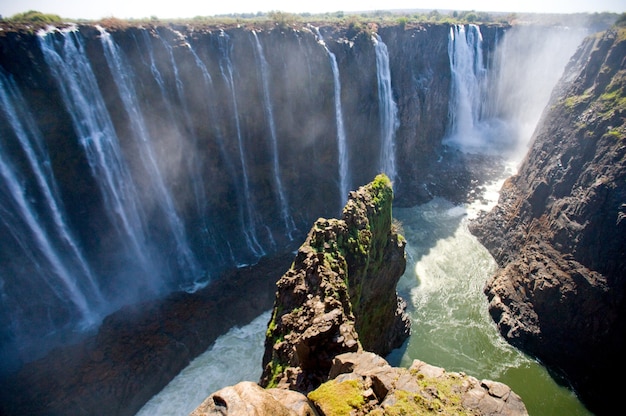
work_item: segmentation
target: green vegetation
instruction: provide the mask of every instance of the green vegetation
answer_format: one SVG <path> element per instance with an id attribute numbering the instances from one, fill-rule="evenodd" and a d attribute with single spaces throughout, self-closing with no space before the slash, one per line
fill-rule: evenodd
<path id="1" fill-rule="evenodd" d="M 340 416 L 349 416 L 353 410 L 359 410 L 365 403 L 365 399 L 363 395 L 364 388 L 360 380 L 353 379 L 340 382 L 334 379 L 323 384 L 317 389 L 309 393 L 307 397 L 327 415 Z"/>
<path id="2" fill-rule="evenodd" d="M 277 387 L 280 377 L 285 369 L 284 365 L 277 359 L 275 357 L 269 364 L 271 371 L 270 370 L 271 376 L 266 387 L 268 389 Z"/>
<path id="3" fill-rule="evenodd" d="M 31 10 L 23 13 L 16 14 L 5 20 L 12 23 L 44 23 L 48 24 L 57 23 L 61 23 L 62 21 L 61 17 L 57 15 L 53 14 L 45 14 L 38 11 Z"/>

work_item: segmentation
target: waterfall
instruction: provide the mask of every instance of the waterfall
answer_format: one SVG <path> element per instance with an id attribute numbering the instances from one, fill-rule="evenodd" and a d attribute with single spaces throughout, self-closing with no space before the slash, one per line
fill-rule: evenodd
<path id="1" fill-rule="evenodd" d="M 485 82 L 487 70 L 484 64 L 482 46 L 483 39 L 480 29 L 477 25 L 455 25 L 450 28 L 448 48 L 452 77 L 452 87 L 450 102 L 450 120 L 451 126 L 450 141 L 459 145 L 469 147 L 482 146 L 481 134 L 477 130 L 482 117 L 483 104 L 486 100 L 486 87 Z"/>
<path id="2" fill-rule="evenodd" d="M 526 152 L 526 145 L 529 141 L 543 111 L 548 102 L 552 89 L 561 75 L 568 61 L 586 34 L 586 30 L 577 29 L 517 26 L 507 31 L 499 42 L 491 60 L 485 58 L 483 50 L 483 39 L 479 25 L 456 25 L 450 28 L 448 50 L 452 78 L 449 111 L 450 121 L 448 135 L 444 142 L 455 145 L 468 152 L 504 154 L 516 164 Z M 489 66 L 485 65 L 486 60 L 493 63 Z"/>
<path id="3" fill-rule="evenodd" d="M 252 197 L 249 182 L 245 157 L 245 152 L 241 128 L 239 114 L 233 71 L 232 61 L 230 56 L 231 52 L 231 46 L 228 35 L 222 31 L 218 38 L 220 53 L 219 65 L 221 74 L 231 94 L 231 98 L 232 110 L 235 123 L 237 138 L 237 146 L 241 167 L 243 194 L 245 209 L 241 209 L 242 204 L 239 204 L 240 210 L 240 219 L 246 240 L 246 244 L 257 257 L 261 257 L 265 252 L 259 242 L 257 234 L 257 221 Z"/>
<path id="4" fill-rule="evenodd" d="M 397 106 L 393 98 L 393 93 L 391 85 L 391 76 L 388 51 L 387 47 L 378 34 L 375 33 L 372 37 L 375 49 L 376 56 L 377 76 L 380 128 L 381 144 L 380 159 L 379 165 L 380 171 L 386 173 L 393 183 L 397 175 L 396 166 L 395 143 L 395 134 L 399 124 Z"/>
<path id="5" fill-rule="evenodd" d="M 44 57 L 56 81 L 65 106 L 72 119 L 74 129 L 80 143 L 84 150 L 92 175 L 97 182 L 105 205 L 105 210 L 118 235 L 123 248 L 119 251 L 146 276 L 159 276 L 157 263 L 152 257 L 152 250 L 149 246 L 146 226 L 138 192 L 131 177 L 129 169 L 120 149 L 119 141 L 78 33 L 71 29 L 60 32 L 62 39 L 57 39 L 56 33 L 39 32 L 40 46 Z M 156 279 L 150 283 L 151 289 L 158 292 L 160 284 Z"/>
<path id="6" fill-rule="evenodd" d="M 269 123 L 271 144 L 272 168 L 274 180 L 279 199 L 281 215 L 285 225 L 286 232 L 290 239 L 294 239 L 292 235 L 296 229 L 292 218 L 289 212 L 289 208 L 282 182 L 280 173 L 278 143 L 272 105 L 270 96 L 269 79 L 269 67 L 264 55 L 262 46 L 255 31 L 252 31 L 255 41 L 257 55 L 256 55 L 261 71 L 263 95 L 265 106 L 266 115 Z"/>
<path id="7" fill-rule="evenodd" d="M 139 148 L 139 153 L 145 168 L 152 182 L 151 184 L 159 205 L 165 216 L 175 247 L 175 253 L 176 261 L 184 279 L 190 282 L 185 286 L 185 290 L 193 290 L 207 284 L 205 273 L 200 267 L 194 254 L 188 244 L 184 225 L 177 212 L 170 194 L 165 184 L 153 150 L 150 137 L 139 104 L 137 94 L 134 88 L 133 78 L 130 67 L 126 63 L 121 52 L 113 41 L 109 33 L 99 26 L 100 37 L 106 59 L 113 76 L 125 109 L 128 115 L 133 130 L 136 136 L 136 142 Z"/>
<path id="8" fill-rule="evenodd" d="M 334 91 L 334 102 L 335 116 L 337 127 L 337 139 L 339 167 L 340 188 L 340 210 L 344 208 L 351 186 L 349 178 L 349 161 L 342 109 L 341 100 L 341 86 L 338 66 L 335 54 L 330 51 L 317 27 L 313 27 L 319 44 L 323 46 L 329 58 L 333 75 Z"/>
<path id="9" fill-rule="evenodd" d="M 194 150 L 196 150 L 198 141 L 193 122 L 190 116 L 190 112 L 188 107 L 184 85 L 179 74 L 178 66 L 174 55 L 172 46 L 161 36 L 159 36 L 164 46 L 167 51 L 174 74 L 174 79 L 179 102 L 182 110 L 185 121 L 185 129 L 188 135 Z M 197 213 L 200 219 L 206 218 L 207 203 L 205 187 L 201 165 L 197 151 L 194 151 L 190 154 L 186 155 L 188 172 L 190 177 L 193 190 Z M 179 38 L 189 50 L 192 50 L 190 45 L 186 41 L 183 35 L 179 32 L 172 30 Z"/>
<path id="10" fill-rule="evenodd" d="M 37 285 L 39 291 L 45 291 L 44 286 L 56 297 L 56 301 L 66 304 L 70 303 L 79 315 L 79 327 L 90 327 L 98 322 L 100 310 L 103 306 L 104 300 L 92 271 L 81 249 L 68 224 L 64 208 L 50 164 L 50 159 L 46 151 L 41 133 L 28 112 L 19 91 L 11 78 L 0 71 L 0 100 L 3 112 L 16 137 L 27 164 L 34 177 L 37 186 L 35 191 L 29 192 L 25 178 L 20 175 L 10 159 L 10 154 L 2 143 L 0 143 L 0 171 L 2 195 L 0 199 L 0 209 L 2 222 L 20 248 L 21 254 L 30 260 L 40 274 L 42 281 Z M 36 194 L 41 195 L 42 203 L 38 203 Z M 35 276 L 23 276 L 31 281 Z M 26 305 L 21 305 L 20 310 L 27 309 Z M 25 268 L 24 263 L 18 268 Z M 47 330 L 57 329 L 53 327 Z"/>

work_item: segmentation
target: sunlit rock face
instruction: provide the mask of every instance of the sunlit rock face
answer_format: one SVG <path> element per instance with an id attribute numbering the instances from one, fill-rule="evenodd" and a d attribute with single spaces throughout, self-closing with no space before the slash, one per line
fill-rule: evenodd
<path id="1" fill-rule="evenodd" d="M 278 281 L 275 303 L 267 334 L 261 382 L 262 386 L 278 386 L 304 392 L 314 389 L 326 380 L 334 357 L 343 353 L 360 351 L 364 348 L 385 355 L 401 345 L 410 333 L 410 321 L 404 310 L 406 305 L 396 292 L 396 286 L 405 269 L 406 263 L 404 252 L 405 240 L 392 225 L 392 204 L 393 194 L 389 177 L 379 174 L 374 181 L 350 194 L 341 219 L 317 219 L 299 250 L 291 267 Z"/>
<path id="2" fill-rule="evenodd" d="M 556 88 L 534 137 L 534 142 L 517 175 L 504 182 L 498 206 L 485 217 L 473 224 L 472 230 L 495 257 L 501 267 L 484 288 L 490 303 L 490 311 L 502 334 L 513 344 L 533 355 L 569 380 L 590 409 L 599 414 L 610 413 L 616 404 L 620 388 L 607 378 L 606 374 L 624 371 L 625 332 L 624 323 L 624 279 L 626 244 L 625 200 L 626 158 L 626 109 L 624 99 L 626 76 L 623 64 L 626 48 L 624 28 L 619 28 L 587 38 L 577 51 Z"/>

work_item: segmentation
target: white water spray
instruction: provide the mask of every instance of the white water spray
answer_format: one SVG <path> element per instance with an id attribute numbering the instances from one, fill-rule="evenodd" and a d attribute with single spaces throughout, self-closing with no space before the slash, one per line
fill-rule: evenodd
<path id="1" fill-rule="evenodd" d="M 257 58 L 261 71 L 263 95 L 270 131 L 271 147 L 272 167 L 275 185 L 278 193 L 280 209 L 285 226 L 286 232 L 290 239 L 293 239 L 293 232 L 297 230 L 289 211 L 289 207 L 281 178 L 279 163 L 279 159 L 278 142 L 270 94 L 269 81 L 269 66 L 266 60 L 262 46 L 255 31 L 252 31 L 255 41 L 257 54 Z"/>
<path id="2" fill-rule="evenodd" d="M 334 100 L 335 116 L 337 127 L 337 139 L 339 167 L 340 191 L 340 211 L 346 203 L 351 187 L 349 176 L 349 160 L 346 135 L 344 125 L 341 100 L 341 86 L 338 66 L 335 54 L 330 51 L 317 27 L 313 27 L 319 44 L 323 46 L 329 58 L 333 75 L 334 89 Z"/>
<path id="3" fill-rule="evenodd" d="M 148 243 L 146 227 L 138 193 L 120 148 L 119 141 L 79 35 L 71 28 L 60 32 L 62 36 L 59 40 L 56 32 L 39 32 L 39 42 L 43 55 L 56 81 L 65 106 L 72 120 L 73 127 L 86 156 L 92 175 L 97 182 L 106 208 L 106 212 L 119 237 L 123 248 L 120 252 L 147 276 L 159 276 Z M 159 290 L 159 282 L 152 281 L 151 288 L 155 291 Z"/>
<path id="4" fill-rule="evenodd" d="M 482 45 L 483 39 L 478 25 L 454 25 L 450 29 L 448 48 L 452 78 L 452 89 L 450 99 L 450 120 L 451 130 L 447 141 L 463 147 L 464 149 L 469 150 L 482 146 L 484 141 L 482 132 L 478 129 L 483 113 L 483 104 L 486 100 L 486 86 L 485 82 L 487 73 L 484 63 Z"/>
<path id="5" fill-rule="evenodd" d="M 239 116 L 238 104 L 233 72 L 233 67 L 230 55 L 231 51 L 231 45 L 228 35 L 222 31 L 218 38 L 220 52 L 221 56 L 219 61 L 220 71 L 223 78 L 231 93 L 231 97 L 232 111 L 235 123 L 237 138 L 238 151 L 241 168 L 244 204 L 239 204 L 240 207 L 245 206 L 245 210 L 240 208 L 240 217 L 247 246 L 256 257 L 264 256 L 265 252 L 258 239 L 257 232 L 257 223 L 252 195 L 250 190 L 244 146 Z"/>
<path id="6" fill-rule="evenodd" d="M 191 291 L 203 285 L 205 274 L 201 269 L 191 249 L 188 244 L 184 225 L 175 208 L 174 203 L 160 171 L 143 116 L 134 87 L 131 70 L 109 33 L 105 31 L 102 27 L 98 27 L 106 59 L 120 94 L 125 110 L 128 114 L 131 126 L 136 136 L 136 141 L 142 161 L 152 181 L 152 185 L 161 209 L 165 215 L 176 250 L 176 260 L 180 271 L 189 283 L 184 289 Z"/>
<path id="7" fill-rule="evenodd" d="M 378 91 L 381 146 L 379 166 L 380 171 L 386 174 L 393 183 L 396 179 L 397 173 L 395 149 L 395 134 L 399 124 L 397 106 L 394 100 L 391 84 L 391 75 L 388 50 L 386 44 L 382 40 L 379 35 L 375 33 L 372 37 L 372 41 L 374 45 L 376 56 Z"/>
<path id="8" fill-rule="evenodd" d="M 51 161 L 45 149 L 43 138 L 27 108 L 19 91 L 13 81 L 0 72 L 0 100 L 6 116 L 14 131 L 36 180 L 45 201 L 44 205 L 53 221 L 55 234 L 60 238 L 59 243 L 67 255 L 62 257 L 64 262 L 73 263 L 77 266 L 71 276 L 61 276 L 72 292 L 80 291 L 79 298 L 76 303 L 82 305 L 84 297 L 90 299 L 90 311 L 100 308 L 105 302 L 92 271 L 68 224 L 65 211 L 51 166 Z M 83 318 L 85 324 L 92 325 L 97 319 L 93 312 Z M 37 235 L 44 235 L 43 230 L 33 232 Z M 16 201 L 23 205 L 20 197 L 16 195 Z M 2 166 L 9 166 L 5 161 Z"/>

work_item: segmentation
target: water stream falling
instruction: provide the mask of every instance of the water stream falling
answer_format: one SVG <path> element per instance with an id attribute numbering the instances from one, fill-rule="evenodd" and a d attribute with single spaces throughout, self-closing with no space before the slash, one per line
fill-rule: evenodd
<path id="1" fill-rule="evenodd" d="M 49 290 L 59 299 L 70 305 L 71 312 L 79 314 L 78 327 L 88 327 L 98 323 L 98 317 L 95 311 L 103 306 L 103 299 L 90 267 L 67 224 L 63 206 L 50 165 L 49 157 L 43 145 L 41 134 L 33 123 L 29 114 L 23 111 L 25 107 L 19 103 L 23 100 L 11 80 L 0 71 L 0 100 L 4 114 L 13 128 L 20 146 L 36 181 L 36 192 L 41 193 L 45 202 L 39 209 L 45 210 L 48 218 L 52 218 L 52 223 L 48 226 L 39 220 L 40 214 L 32 196 L 27 191 L 23 185 L 27 180 L 18 174 L 4 146 L 0 146 L 0 171 L 2 195 L 0 199 L 0 217 L 4 225 L 20 248 L 23 254 L 27 256 L 39 271 L 45 271 L 40 282 L 40 290 Z M 22 316 L 13 316 L 13 322 L 17 327 L 21 324 Z"/>
<path id="2" fill-rule="evenodd" d="M 340 211 L 346 203 L 351 187 L 349 173 L 349 158 L 343 116 L 341 100 L 341 86 L 339 70 L 335 54 L 330 51 L 317 27 L 313 27 L 315 33 L 319 44 L 323 46 L 329 58 L 333 75 L 334 95 L 334 102 L 335 116 L 337 127 L 337 140 L 339 167 L 339 187 L 341 199 L 340 200 Z"/>
<path id="3" fill-rule="evenodd" d="M 394 365 L 409 366 L 415 358 L 452 371 L 461 371 L 479 378 L 486 378 L 506 383 L 521 396 L 530 414 L 537 416 L 571 415 L 586 416 L 591 414 L 570 390 L 558 384 L 541 364 L 512 347 L 500 336 L 487 308 L 487 301 L 482 291 L 483 285 L 496 266 L 490 254 L 468 231 L 468 221 L 482 211 L 491 209 L 497 201 L 504 178 L 483 185 L 482 198 L 474 204 L 456 205 L 439 197 L 424 205 L 408 208 L 394 208 L 394 217 L 402 223 L 403 233 L 407 241 L 407 269 L 398 286 L 398 291 L 409 303 L 408 311 L 412 320 L 412 335 L 403 347 L 386 357 Z M 484 105 L 484 84 L 488 69 L 483 65 L 482 36 L 477 26 L 455 26 L 450 33 L 450 63 L 453 75 L 452 94 L 455 98 L 450 107 L 453 123 L 447 143 L 458 145 L 463 151 L 494 153 L 492 135 L 498 133 L 510 141 L 529 140 L 521 131 L 525 115 L 510 111 L 506 113 L 488 110 Z M 159 404 L 182 395 L 199 402 L 201 395 L 184 380 L 186 376 L 181 375 L 181 380 L 170 384 L 167 397 L 159 395 L 143 410 L 162 415 L 179 413 L 171 410 L 157 410 Z M 528 92 L 529 86 L 503 82 L 513 71 L 504 65 L 505 59 L 497 57 L 500 85 L 508 85 L 508 94 L 517 94 L 520 88 L 537 105 L 545 106 L 547 99 L 540 87 Z M 238 373 L 238 380 L 258 381 L 259 368 L 246 361 L 247 373 Z M 561 59 L 548 63 L 559 74 L 567 60 L 566 51 Z M 562 40 L 571 33 L 555 31 L 551 40 L 563 46 Z M 518 159 L 511 157 L 507 165 L 507 175 L 515 174 Z M 220 370 L 213 363 L 205 368 L 219 378 Z M 257 348 L 247 352 L 261 357 L 264 350 L 259 342 Z M 262 324 L 257 328 L 251 324 L 246 330 L 263 332 L 266 328 Z M 528 32 L 513 31 L 506 36 L 527 36 Z M 498 53 L 514 55 L 518 51 L 507 49 Z M 574 52 L 576 41 L 570 42 L 569 55 Z M 506 94 L 502 89 L 491 89 L 492 94 Z M 515 47 L 516 42 L 508 41 L 503 48 Z M 231 384 L 227 380 L 214 389 Z M 553 83 L 559 77 L 552 75 Z"/>
<path id="4" fill-rule="evenodd" d="M 37 183 L 40 192 L 43 196 L 43 207 L 48 210 L 52 219 L 52 229 L 59 239 L 56 243 L 51 244 L 44 241 L 44 245 L 52 250 L 54 246 L 62 248 L 62 252 L 66 253 L 64 261 L 68 261 L 73 272 L 77 276 L 65 275 L 61 276 L 72 295 L 72 299 L 78 304 L 85 314 L 89 308 L 100 308 L 104 300 L 90 266 L 69 226 L 63 202 L 51 166 L 51 161 L 44 144 L 42 135 L 27 108 L 18 89 L 12 80 L 0 72 L 0 99 L 4 113 L 13 129 Z M 17 176 L 15 169 L 6 169 L 11 163 L 7 161 L 2 161 L 3 173 L 6 179 L 15 179 L 7 182 L 18 204 L 24 206 L 23 197 L 14 192 L 23 193 L 15 188 Z M 82 291 L 89 293 L 88 298 L 95 304 L 88 308 L 85 303 L 87 299 L 83 299 Z M 86 314 L 83 318 L 87 324 L 95 323 L 94 317 Z M 44 230 L 37 231 L 33 230 L 35 235 L 43 236 Z M 12 229 L 11 224 L 7 222 L 7 228 Z M 33 224 L 36 229 L 40 226 Z M 54 260 L 55 265 L 60 263 Z M 30 214 L 28 222 L 32 224 L 30 220 Z"/>
<path id="5" fill-rule="evenodd" d="M 138 270 L 147 275 L 158 276 L 158 263 L 153 256 L 153 249 L 149 245 L 144 213 L 141 205 L 138 191 L 135 186 L 126 161 L 123 157 L 118 138 L 92 69 L 79 36 L 72 28 L 59 32 L 40 32 L 39 39 L 42 52 L 52 74 L 56 81 L 67 112 L 71 117 L 73 126 L 80 143 L 84 150 L 92 175 L 96 180 L 106 208 L 106 212 L 123 246 L 118 255 L 126 257 Z M 160 282 L 153 281 L 148 284 L 155 291 L 159 291 Z"/>
<path id="6" fill-rule="evenodd" d="M 452 87 L 450 103 L 450 121 L 451 129 L 448 140 L 469 150 L 473 150 L 483 145 L 483 134 L 476 129 L 482 118 L 483 110 L 483 103 L 487 102 L 486 89 L 487 70 L 484 63 L 483 49 L 483 39 L 478 25 L 454 25 L 450 29 L 448 48 L 448 53 L 451 64 L 452 80 Z"/>
<path id="7" fill-rule="evenodd" d="M 269 67 L 261 44 L 256 31 L 252 31 L 256 48 L 256 56 L 261 72 L 263 97 L 265 105 L 264 107 L 269 125 L 272 163 L 272 171 L 279 200 L 279 205 L 282 218 L 285 226 L 286 232 L 290 239 L 293 239 L 293 234 L 296 229 L 293 219 L 291 216 L 289 206 L 281 177 L 279 157 L 278 141 L 275 124 L 272 101 L 270 96 L 269 75 Z"/>
<path id="8" fill-rule="evenodd" d="M 184 224 L 177 211 L 158 164 L 152 143 L 152 139 L 148 131 L 134 86 L 133 74 L 124 57 L 110 35 L 103 28 L 99 27 L 101 34 L 100 38 L 102 43 L 106 59 L 114 79 L 135 135 L 140 157 L 151 180 L 151 186 L 156 198 L 156 202 L 163 213 L 171 235 L 176 254 L 177 270 L 187 282 L 184 286 L 184 290 L 193 290 L 207 284 L 206 272 L 202 270 L 188 243 Z"/>
<path id="9" fill-rule="evenodd" d="M 160 35 L 162 43 L 167 51 L 172 69 L 173 69 L 178 100 L 185 121 L 184 132 L 193 149 L 198 149 L 198 138 L 196 132 L 196 128 L 191 118 L 191 112 L 189 111 L 187 95 L 184 84 L 179 74 L 178 65 L 171 46 L 164 37 Z M 187 163 L 186 164 L 193 189 L 194 199 L 196 203 L 196 209 L 198 217 L 202 219 L 206 218 L 208 205 L 207 201 L 204 174 L 201 167 L 200 157 L 198 152 L 190 152 L 186 156 Z M 171 30 L 177 37 L 179 42 L 182 42 L 190 51 L 194 50 L 179 31 Z M 207 228 L 206 223 L 203 227 Z"/>
<path id="10" fill-rule="evenodd" d="M 372 41 L 374 45 L 376 57 L 379 109 L 381 142 L 380 161 L 379 163 L 380 171 L 385 173 L 393 183 L 397 175 L 395 147 L 395 134 L 399 124 L 397 106 L 393 97 L 393 91 L 391 85 L 391 77 L 388 48 L 377 33 L 372 36 Z"/>
<path id="11" fill-rule="evenodd" d="M 257 231 L 257 225 L 256 211 L 254 207 L 247 169 L 246 155 L 241 128 L 239 111 L 231 55 L 231 50 L 232 46 L 228 34 L 222 31 L 218 37 L 218 41 L 220 53 L 219 65 L 221 74 L 230 92 L 232 109 L 236 130 L 238 152 L 242 179 L 241 190 L 243 194 L 243 203 L 238 203 L 240 219 L 247 245 L 255 256 L 260 257 L 266 253 L 259 242 Z"/>

